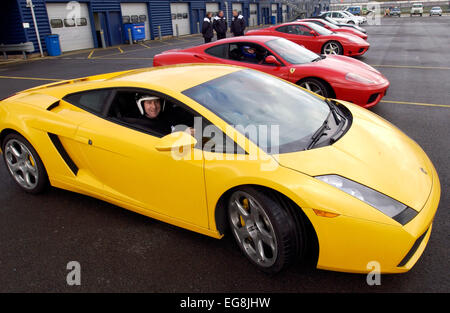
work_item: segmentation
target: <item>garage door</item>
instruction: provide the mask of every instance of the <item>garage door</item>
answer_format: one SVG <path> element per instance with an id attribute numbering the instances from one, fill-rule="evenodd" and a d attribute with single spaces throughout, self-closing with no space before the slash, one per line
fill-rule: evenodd
<path id="1" fill-rule="evenodd" d="M 281 22 L 287 22 L 287 5 L 283 4 L 282 7 L 282 15 L 283 21 Z"/>
<path id="2" fill-rule="evenodd" d="M 144 22 L 145 26 L 145 39 L 148 40 L 150 39 L 150 30 L 148 16 L 147 3 L 122 3 L 121 6 L 122 15 L 124 23 L 129 22 L 133 23 L 137 21 L 138 22 Z"/>
<path id="3" fill-rule="evenodd" d="M 278 22 L 277 19 L 277 4 L 272 4 L 271 7 L 271 16 L 274 16 L 275 17 L 275 21 Z"/>
<path id="4" fill-rule="evenodd" d="M 176 33 L 176 28 L 178 24 L 178 29 L 179 35 L 185 35 L 190 34 L 190 30 L 189 7 L 187 3 L 171 3 L 171 12 L 172 18 L 173 34 L 175 37 Z"/>
<path id="5" fill-rule="evenodd" d="M 257 4 L 250 4 L 250 15 L 249 17 L 250 19 L 248 24 L 251 26 L 256 26 L 258 22 L 258 15 Z"/>
<path id="6" fill-rule="evenodd" d="M 91 28 L 91 23 L 89 17 L 89 12 L 87 4 L 79 3 L 80 12 L 79 16 L 71 13 L 78 11 L 73 9 L 73 7 L 67 3 L 47 3 L 46 6 L 52 34 L 59 34 L 60 43 L 62 52 L 68 51 L 92 48 L 94 47 L 94 43 Z"/>
<path id="7" fill-rule="evenodd" d="M 239 14 L 243 15 L 242 14 L 242 4 L 240 3 L 232 3 L 232 10 L 236 10 L 238 13 Z"/>
<path id="8" fill-rule="evenodd" d="M 211 12 L 213 17 L 217 15 L 219 11 L 219 4 L 217 3 L 206 3 L 206 12 Z"/>

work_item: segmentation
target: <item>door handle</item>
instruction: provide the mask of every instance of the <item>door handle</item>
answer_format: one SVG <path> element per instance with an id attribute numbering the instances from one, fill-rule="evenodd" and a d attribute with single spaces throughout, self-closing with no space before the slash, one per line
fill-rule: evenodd
<path id="1" fill-rule="evenodd" d="M 82 136 L 76 135 L 74 138 L 75 141 L 85 144 L 92 145 L 93 143 L 91 139 L 87 138 Z"/>

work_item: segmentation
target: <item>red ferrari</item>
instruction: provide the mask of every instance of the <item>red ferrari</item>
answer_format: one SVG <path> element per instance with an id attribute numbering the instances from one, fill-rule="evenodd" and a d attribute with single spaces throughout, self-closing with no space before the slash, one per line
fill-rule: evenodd
<path id="1" fill-rule="evenodd" d="M 364 54 L 369 48 L 369 43 L 357 36 L 347 33 L 335 33 L 314 23 L 308 22 L 292 22 L 261 29 L 247 31 L 246 35 L 258 35 L 282 37 L 301 45 L 314 52 L 324 54 L 334 54 L 352 56 L 356 56 Z"/>
<path id="2" fill-rule="evenodd" d="M 351 28 L 347 27 L 340 27 L 323 19 L 316 19 L 310 18 L 312 19 L 306 19 L 298 20 L 298 22 L 309 22 L 314 23 L 327 29 L 333 32 L 340 33 L 347 33 L 355 35 L 365 40 L 369 39 L 368 38 L 368 35 L 356 29 Z"/>
<path id="3" fill-rule="evenodd" d="M 244 36 L 225 39 L 202 45 L 181 50 L 177 49 L 169 50 L 155 56 L 153 62 L 153 66 L 159 66 L 186 63 L 218 63 L 243 66 L 271 74 L 289 81 L 325 97 L 335 98 L 355 103 L 366 108 L 376 105 L 385 94 L 390 82 L 377 70 L 361 61 L 348 57 L 336 55 L 319 55 L 303 47 L 283 38 L 271 36 Z"/>

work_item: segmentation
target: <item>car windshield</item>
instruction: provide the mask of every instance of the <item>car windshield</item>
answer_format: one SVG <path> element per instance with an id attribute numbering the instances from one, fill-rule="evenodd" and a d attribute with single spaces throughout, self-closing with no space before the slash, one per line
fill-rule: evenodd
<path id="1" fill-rule="evenodd" d="M 293 152 L 306 149 L 312 135 L 320 128 L 330 112 L 329 106 L 321 99 L 285 81 L 261 72 L 245 69 L 217 78 L 183 91 L 183 94 L 199 103 L 239 131 L 265 151 L 272 154 Z M 257 136 L 247 134 L 253 129 Z"/>
<path id="2" fill-rule="evenodd" d="M 333 32 L 323 27 L 313 23 L 307 23 L 308 28 L 309 27 L 318 33 L 318 34 L 323 35 L 329 35 L 333 34 Z"/>
<path id="3" fill-rule="evenodd" d="M 339 27 L 334 24 L 330 22 L 325 20 L 321 20 L 320 22 L 326 25 L 332 29 L 339 29 Z"/>
<path id="4" fill-rule="evenodd" d="M 438 7 L 433 7 L 432 10 L 440 10 L 442 8 Z"/>
<path id="5" fill-rule="evenodd" d="M 335 25 L 339 25 L 338 24 L 335 20 L 330 17 L 325 17 L 326 21 L 327 21 Z"/>
<path id="6" fill-rule="evenodd" d="M 312 62 L 321 57 L 313 52 L 301 46 L 283 38 L 266 41 L 266 45 L 282 58 L 288 62 L 292 64 L 303 64 Z"/>
<path id="7" fill-rule="evenodd" d="M 413 4 L 413 7 L 422 7 L 422 4 Z"/>

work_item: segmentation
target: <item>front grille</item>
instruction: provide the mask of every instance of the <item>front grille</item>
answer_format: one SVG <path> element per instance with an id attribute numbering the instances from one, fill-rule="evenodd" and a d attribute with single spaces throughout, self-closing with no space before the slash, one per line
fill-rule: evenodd
<path id="1" fill-rule="evenodd" d="M 429 230 L 429 227 L 415 242 L 412 247 L 406 255 L 397 266 L 398 267 L 402 267 L 406 265 L 407 263 L 415 253 L 422 242 L 424 238 Z"/>
<path id="2" fill-rule="evenodd" d="M 360 54 L 362 52 L 366 49 L 364 48 L 360 48 L 359 51 Z"/>
<path id="3" fill-rule="evenodd" d="M 376 94 L 372 94 L 369 98 L 367 102 L 367 104 L 369 104 L 375 101 L 379 95 L 379 93 L 374 93 Z"/>

